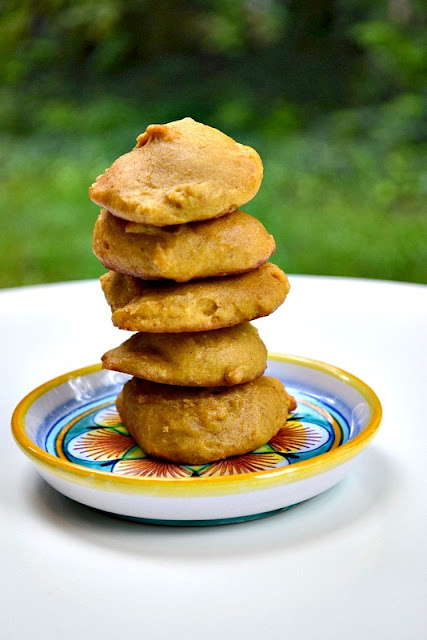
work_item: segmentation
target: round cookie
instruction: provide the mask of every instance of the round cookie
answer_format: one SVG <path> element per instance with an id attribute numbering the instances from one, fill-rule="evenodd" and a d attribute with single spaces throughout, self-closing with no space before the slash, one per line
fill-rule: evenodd
<path id="1" fill-rule="evenodd" d="M 167 386 L 133 378 L 125 384 L 117 399 L 117 408 L 123 423 L 140 447 L 149 455 L 177 463 L 192 464 L 203 464 L 249 452 L 268 442 L 284 424 L 290 409 L 295 407 L 294 399 L 288 395 L 280 381 L 274 378 L 263 376 L 251 382 L 231 387 L 219 387 L 212 389 L 201 389 Z"/>
<path id="2" fill-rule="evenodd" d="M 178 224 L 221 216 L 237 208 L 252 199 L 260 188 L 263 172 L 262 162 L 256 151 L 235 141 L 218 130 L 188 118 L 165 124 L 155 124 L 148 126 L 145 132 L 138 136 L 135 148 L 115 161 L 96 181 L 90 188 L 89 193 L 92 200 L 117 216 L 131 221 L 160 226 Z"/>
<path id="3" fill-rule="evenodd" d="M 118 347 L 109 351 L 102 356 L 103 367 L 123 372 L 139 378 L 170 385 L 193 386 L 225 386 L 245 383 L 262 375 L 267 365 L 267 350 L 259 336 L 257 329 L 248 323 L 237 326 L 205 332 L 170 334 L 137 333 Z"/>
<path id="4" fill-rule="evenodd" d="M 179 225 L 160 227 L 128 223 L 103 209 L 96 222 L 93 237 L 93 251 L 105 267 L 114 271 L 146 279 L 171 279 L 178 282 L 184 282 L 192 279 L 226 275 L 248 271 L 266 262 L 275 249 L 274 239 L 257 219 L 239 210 L 216 219 Z"/>
<path id="5" fill-rule="evenodd" d="M 280 268 L 271 263 L 266 263 L 256 269 L 243 274 L 193 281 L 188 283 L 178 284 L 169 281 L 159 282 L 147 281 L 111 271 L 101 276 L 101 284 L 107 301 L 111 307 L 113 324 L 121 329 L 153 333 L 175 333 L 212 330 L 243 323 L 259 317 L 268 315 L 278 307 L 285 299 L 290 287 L 287 277 Z"/>

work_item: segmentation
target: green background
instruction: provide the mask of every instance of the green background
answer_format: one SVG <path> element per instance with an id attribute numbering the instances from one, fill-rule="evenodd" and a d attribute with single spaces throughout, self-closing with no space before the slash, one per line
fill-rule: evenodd
<path id="1" fill-rule="evenodd" d="M 260 218 L 277 240 L 277 251 L 273 259 L 287 272 L 349 276 L 427 282 L 426 143 L 426 25 L 422 2 L 410 0 L 285 1 L 271 0 L 152 1 L 80 0 L 19 1 L 4 3 L 0 11 L 0 145 L 1 287 L 98 277 L 104 270 L 91 253 L 91 233 L 98 209 L 87 197 L 88 186 L 119 155 L 133 148 L 136 136 L 151 122 L 165 122 L 189 115 L 255 147 L 264 159 L 265 177 L 259 193 L 244 209 Z"/>

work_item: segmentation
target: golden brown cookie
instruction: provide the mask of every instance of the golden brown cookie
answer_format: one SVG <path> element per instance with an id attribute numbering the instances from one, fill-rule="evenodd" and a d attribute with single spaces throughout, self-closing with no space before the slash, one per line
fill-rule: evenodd
<path id="1" fill-rule="evenodd" d="M 137 137 L 137 144 L 133 150 L 117 159 L 96 181 L 90 188 L 89 193 L 92 200 L 117 216 L 132 221 L 159 226 L 184 223 L 196 220 L 203 220 L 223 215 L 239 207 L 254 197 L 261 183 L 263 171 L 262 162 L 256 151 L 235 141 L 216 129 L 197 122 L 189 117 L 166 124 L 154 124 L 147 127 L 146 131 Z"/>
<path id="2" fill-rule="evenodd" d="M 244 274 L 233 275 L 222 278 L 213 278 L 181 284 L 172 283 L 168 281 L 159 282 L 147 281 L 111 271 L 101 276 L 101 284 L 106 298 L 112 310 L 112 320 L 114 325 L 125 330 L 155 333 L 175 333 L 212 330 L 243 323 L 259 317 L 268 315 L 284 302 L 290 287 L 286 275 L 275 264 L 267 263 Z"/>
<path id="3" fill-rule="evenodd" d="M 172 334 L 137 333 L 118 347 L 109 351 L 102 356 L 103 367 L 126 373 L 137 377 L 164 384 L 187 386 L 225 386 L 245 383 L 262 375 L 267 365 L 267 350 L 259 336 L 257 329 L 248 323 L 214 331 Z"/>
<path id="4" fill-rule="evenodd" d="M 129 223 L 102 209 L 95 225 L 93 237 L 93 251 L 106 268 L 145 279 L 171 279 L 182 283 L 191 279 L 226 275 L 248 271 L 266 262 L 275 249 L 274 239 L 257 219 L 239 210 L 216 219 L 173 226 L 159 227 Z"/>
<path id="5" fill-rule="evenodd" d="M 134 378 L 127 382 L 117 399 L 117 407 L 123 423 L 141 448 L 149 455 L 178 463 L 202 464 L 249 452 L 268 442 L 285 423 L 290 408 L 295 406 L 294 399 L 288 395 L 280 381 L 274 378 L 263 376 L 251 382 L 231 387 L 219 387 L 211 389 L 199 389 L 161 385 Z"/>

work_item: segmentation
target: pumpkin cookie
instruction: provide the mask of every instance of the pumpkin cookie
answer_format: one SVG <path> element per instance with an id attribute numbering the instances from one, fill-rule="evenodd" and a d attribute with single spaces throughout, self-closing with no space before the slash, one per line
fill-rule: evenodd
<path id="1" fill-rule="evenodd" d="M 231 387 L 219 387 L 211 389 L 200 389 L 168 386 L 133 378 L 125 384 L 117 399 L 117 408 L 124 425 L 146 454 L 178 463 L 203 464 L 249 452 L 268 442 L 284 424 L 289 411 L 295 407 L 294 399 L 288 395 L 280 381 L 274 378 L 263 376 L 251 382 Z"/>
<path id="2" fill-rule="evenodd" d="M 158 227 L 127 222 L 103 210 L 96 221 L 93 237 L 93 251 L 105 267 L 119 272 L 146 279 L 171 279 L 178 282 L 184 282 L 192 279 L 226 275 L 248 271 L 266 262 L 275 249 L 274 239 L 257 219 L 239 210 L 217 219 L 164 227 Z"/>
<path id="3" fill-rule="evenodd" d="M 102 356 L 103 367 L 123 372 L 137 377 L 164 384 L 187 386 L 225 386 L 245 383 L 262 375 L 267 365 L 267 350 L 259 336 L 257 329 L 247 322 L 237 326 L 205 332 L 170 334 L 137 333 L 118 347 L 109 351 Z"/>
<path id="4" fill-rule="evenodd" d="M 101 277 L 101 284 L 106 298 L 112 310 L 112 320 L 114 325 L 125 330 L 155 333 L 175 333 L 212 330 L 235 325 L 268 315 L 284 302 L 290 287 L 286 275 L 273 263 L 266 263 L 256 269 L 243 274 L 233 275 L 222 278 L 213 278 L 181 284 L 172 283 L 168 281 L 155 283 L 110 271 Z"/>
<path id="5" fill-rule="evenodd" d="M 188 118 L 165 124 L 155 124 L 148 126 L 145 132 L 138 136 L 135 148 L 115 161 L 96 181 L 90 188 L 89 193 L 92 200 L 117 216 L 131 221 L 160 226 L 175 224 L 218 217 L 232 211 L 252 199 L 260 188 L 263 172 L 262 162 L 256 151 L 235 141 L 218 130 Z"/>

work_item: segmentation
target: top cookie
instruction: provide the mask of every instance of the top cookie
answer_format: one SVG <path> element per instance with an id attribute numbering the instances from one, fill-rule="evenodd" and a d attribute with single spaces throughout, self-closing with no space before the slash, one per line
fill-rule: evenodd
<path id="1" fill-rule="evenodd" d="M 230 212 L 252 199 L 260 187 L 263 171 L 261 159 L 254 149 L 238 143 L 218 130 L 187 118 L 162 125 L 151 124 L 137 139 L 137 144 L 133 150 L 117 159 L 96 181 L 90 188 L 89 193 L 92 200 L 117 216 L 133 222 L 162 226 L 218 217 Z"/>

